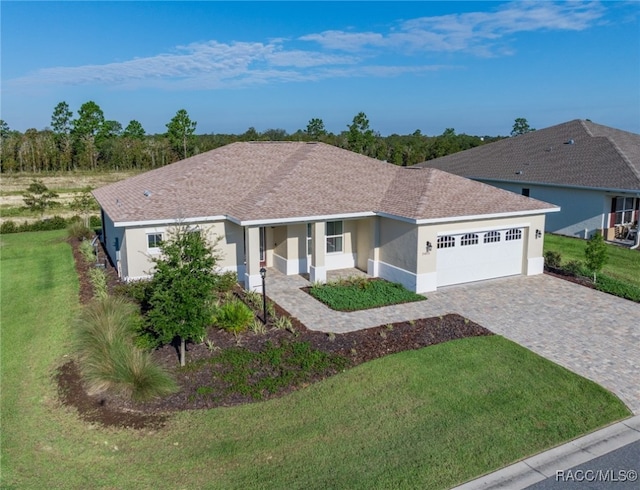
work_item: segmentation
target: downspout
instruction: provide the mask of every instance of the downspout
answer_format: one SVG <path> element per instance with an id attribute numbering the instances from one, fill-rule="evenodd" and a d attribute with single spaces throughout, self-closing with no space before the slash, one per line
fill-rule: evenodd
<path id="1" fill-rule="evenodd" d="M 629 248 L 633 250 L 640 248 L 640 229 L 636 230 L 636 241 L 634 245 Z"/>

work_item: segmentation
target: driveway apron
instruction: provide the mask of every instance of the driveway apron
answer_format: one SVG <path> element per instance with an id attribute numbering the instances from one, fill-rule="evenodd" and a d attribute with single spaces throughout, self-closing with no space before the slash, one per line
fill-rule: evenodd
<path id="1" fill-rule="evenodd" d="M 457 313 L 603 386 L 617 395 L 636 414 L 640 414 L 640 310 L 639 304 L 581 286 L 544 274 L 530 277 L 520 276 L 447 287 L 427 294 L 428 300 L 350 313 L 333 311 L 299 289 L 310 284 L 302 276 L 286 276 L 270 269 L 267 281 L 267 295 L 311 329 L 329 332 L 342 333 L 400 321 Z"/>

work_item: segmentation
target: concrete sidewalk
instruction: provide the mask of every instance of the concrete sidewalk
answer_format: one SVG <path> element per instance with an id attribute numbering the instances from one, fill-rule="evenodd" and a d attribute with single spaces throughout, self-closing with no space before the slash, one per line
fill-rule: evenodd
<path id="1" fill-rule="evenodd" d="M 594 432 L 565 444 L 531 457 L 492 473 L 458 486 L 454 490 L 504 489 L 515 490 L 524 489 L 547 478 L 556 476 L 556 471 L 564 471 L 620 448 L 640 440 L 640 414 L 630 418 Z"/>

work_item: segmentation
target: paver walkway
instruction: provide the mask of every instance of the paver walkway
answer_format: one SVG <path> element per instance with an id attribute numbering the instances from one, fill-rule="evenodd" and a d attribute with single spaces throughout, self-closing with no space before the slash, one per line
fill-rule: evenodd
<path id="1" fill-rule="evenodd" d="M 267 295 L 311 329 L 329 332 L 342 333 L 400 321 L 436 316 L 448 313 L 457 313 L 603 386 L 618 395 L 635 414 L 640 414 L 640 304 L 625 300 L 544 274 L 530 277 L 518 276 L 444 288 L 427 294 L 428 300 L 349 313 L 333 311 L 299 289 L 311 284 L 301 276 L 286 276 L 271 268 L 267 276 Z"/>

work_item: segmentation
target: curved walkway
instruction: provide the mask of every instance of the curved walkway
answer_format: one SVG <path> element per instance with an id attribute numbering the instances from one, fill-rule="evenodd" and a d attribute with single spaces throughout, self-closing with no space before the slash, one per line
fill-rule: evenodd
<path id="1" fill-rule="evenodd" d="M 299 289 L 311 284 L 301 276 L 286 276 L 270 268 L 267 277 L 267 295 L 311 329 L 329 332 L 342 333 L 400 321 L 436 316 L 448 313 L 457 313 L 605 387 L 620 397 L 635 414 L 640 413 L 640 304 L 635 303 L 543 274 L 529 277 L 520 276 L 449 287 L 427 294 L 428 300 L 349 313 L 333 311 Z"/>

